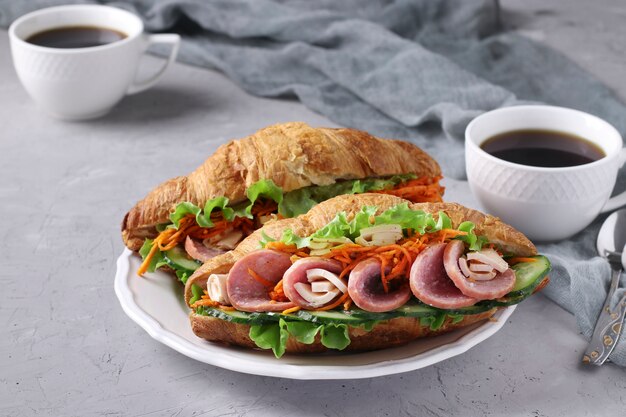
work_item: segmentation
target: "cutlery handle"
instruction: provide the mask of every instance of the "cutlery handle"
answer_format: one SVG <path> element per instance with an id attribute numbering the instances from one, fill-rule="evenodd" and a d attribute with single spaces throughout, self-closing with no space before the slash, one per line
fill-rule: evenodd
<path id="1" fill-rule="evenodd" d="M 589 363 L 595 365 L 602 365 L 606 360 L 614 348 L 618 340 L 621 333 L 623 321 L 626 314 L 626 296 L 622 297 L 614 310 L 610 310 L 610 301 L 618 285 L 621 273 L 621 269 L 612 269 L 612 278 L 609 292 L 599 316 L 590 342 L 582 359 L 583 363 Z"/>

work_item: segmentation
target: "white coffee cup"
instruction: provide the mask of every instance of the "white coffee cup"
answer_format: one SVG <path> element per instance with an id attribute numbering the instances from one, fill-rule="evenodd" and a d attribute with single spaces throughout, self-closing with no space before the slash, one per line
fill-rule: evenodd
<path id="1" fill-rule="evenodd" d="M 567 238 L 582 230 L 590 224 L 600 212 L 610 211 L 626 204 L 626 191 L 610 199 L 616 180 L 619 168 L 626 162 L 626 153 L 621 135 L 613 126 L 598 117 L 576 110 L 553 106 L 527 105 L 502 108 L 485 113 L 477 117 L 467 126 L 465 135 L 466 168 L 470 187 L 474 195 L 488 213 L 495 215 L 526 234 L 529 238 L 541 241 L 552 241 Z M 549 168 L 516 164 L 492 156 L 480 147 L 487 139 L 506 131 L 533 129 L 558 131 L 576 135 L 592 142 L 602 149 L 606 156 L 594 162 L 577 166 Z"/>
<path id="2" fill-rule="evenodd" d="M 43 9 L 24 15 L 13 22 L 9 29 L 10 42 L 14 65 L 20 80 L 29 94 L 38 105 L 56 117 L 67 120 L 81 120 L 94 118 L 104 115 L 126 94 L 134 94 L 152 87 L 161 77 L 169 65 L 174 62 L 179 48 L 180 38 L 177 34 L 161 34 L 151 35 L 143 34 L 143 22 L 132 13 L 113 7 L 97 5 L 68 5 Z M 53 28 L 82 26 L 112 29 L 127 35 L 123 39 L 100 46 L 65 49 L 39 46 L 25 41 L 33 35 Z M 157 73 L 143 81 L 135 81 L 140 59 L 151 44 L 168 44 L 172 47 L 167 61 Z"/>

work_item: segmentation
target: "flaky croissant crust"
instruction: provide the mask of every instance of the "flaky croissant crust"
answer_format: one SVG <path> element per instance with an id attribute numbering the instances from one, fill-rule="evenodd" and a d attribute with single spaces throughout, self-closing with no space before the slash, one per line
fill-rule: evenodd
<path id="1" fill-rule="evenodd" d="M 173 178 L 159 185 L 127 213 L 122 224 L 122 236 L 127 247 L 137 251 L 146 237 L 154 237 L 156 224 L 167 222 L 169 215 L 179 202 L 189 201 L 201 207 L 208 200 L 220 196 L 227 196 L 232 203 L 244 201 L 247 187 L 261 179 L 271 179 L 286 192 L 313 185 L 327 185 L 343 179 L 355 179 L 409 173 L 430 177 L 439 176 L 441 172 L 437 162 L 416 146 L 405 141 L 380 139 L 360 130 L 344 128 L 314 128 L 300 121 L 274 125 L 260 130 L 251 136 L 222 145 L 202 165 L 189 175 Z"/>

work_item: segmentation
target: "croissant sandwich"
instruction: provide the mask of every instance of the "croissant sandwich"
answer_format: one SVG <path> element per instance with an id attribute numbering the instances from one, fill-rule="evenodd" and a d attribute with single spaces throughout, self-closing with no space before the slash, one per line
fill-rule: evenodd
<path id="1" fill-rule="evenodd" d="M 191 309 L 190 318 L 192 329 L 196 335 L 207 340 L 251 348 L 272 349 L 277 358 L 288 352 L 321 352 L 329 349 L 346 350 L 375 350 L 403 344 L 420 337 L 440 334 L 490 318 L 499 308 L 520 302 L 547 284 L 550 263 L 523 234 L 493 217 L 454 203 L 415 203 L 390 195 L 366 193 L 358 195 L 342 195 L 318 204 L 304 215 L 269 223 L 249 236 L 233 250 L 209 260 L 187 280 L 184 298 Z"/>
<path id="2" fill-rule="evenodd" d="M 246 138 L 233 141 L 222 146 L 197 169 L 186 177 L 176 177 L 160 185 L 134 206 L 126 215 L 122 224 L 122 236 L 127 247 L 140 253 L 145 258 L 138 274 L 161 267 L 174 271 L 183 282 L 205 261 L 234 248 L 243 239 L 271 219 L 293 217 L 305 213 L 316 204 L 337 195 L 374 192 L 398 195 L 415 202 L 440 201 L 443 189 L 439 184 L 441 173 L 438 164 L 418 147 L 403 141 L 379 139 L 361 131 L 350 129 L 313 128 L 303 123 L 286 123 L 265 128 Z"/>

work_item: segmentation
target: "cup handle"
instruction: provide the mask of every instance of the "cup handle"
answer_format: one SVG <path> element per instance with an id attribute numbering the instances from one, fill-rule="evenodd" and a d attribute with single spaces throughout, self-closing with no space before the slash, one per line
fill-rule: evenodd
<path id="1" fill-rule="evenodd" d="M 155 85 L 165 72 L 167 69 L 176 59 L 180 44 L 180 36 L 177 34 L 156 34 L 147 36 L 147 43 L 145 49 L 147 50 L 152 44 L 170 44 L 171 48 L 169 56 L 167 60 L 159 70 L 154 75 L 147 79 L 142 81 L 134 81 L 129 87 L 127 91 L 129 95 L 138 93 L 147 89 Z"/>
<path id="2" fill-rule="evenodd" d="M 626 205 L 626 190 L 618 195 L 613 197 L 608 200 L 601 210 L 601 213 L 606 213 L 604 212 L 612 211 Z M 620 167 L 624 166 L 626 162 L 626 148 L 622 148 L 620 156 Z"/>

